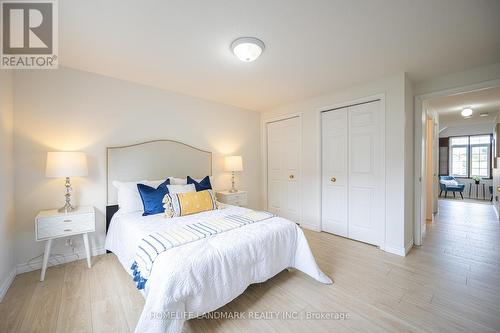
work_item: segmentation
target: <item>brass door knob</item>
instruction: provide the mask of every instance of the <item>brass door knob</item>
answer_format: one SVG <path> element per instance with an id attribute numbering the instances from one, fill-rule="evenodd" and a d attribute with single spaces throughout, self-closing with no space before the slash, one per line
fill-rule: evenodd
<path id="1" fill-rule="evenodd" d="M 336 178 L 334 177 L 333 176 L 330 180 L 332 181 L 330 182 L 336 182 Z"/>
<path id="2" fill-rule="evenodd" d="M 292 174 L 293 175 L 289 175 L 289 179 L 294 179 L 294 175 Z"/>

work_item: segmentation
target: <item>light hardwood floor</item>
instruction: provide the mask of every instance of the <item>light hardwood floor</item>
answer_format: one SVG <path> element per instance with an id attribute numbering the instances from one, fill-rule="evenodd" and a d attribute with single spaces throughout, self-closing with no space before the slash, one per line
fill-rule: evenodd
<path id="1" fill-rule="evenodd" d="M 385 253 L 371 246 L 324 233 L 306 232 L 310 245 L 321 268 L 336 281 L 333 285 L 323 285 L 296 271 L 284 271 L 267 282 L 250 286 L 245 293 L 218 311 L 336 311 L 349 313 L 348 320 L 189 320 L 185 326 L 185 332 L 402 332 L 406 331 L 441 332 L 500 332 L 500 227 L 491 206 L 463 201 L 441 200 L 440 212 L 434 224 L 429 224 L 424 246 L 415 249 L 405 258 Z M 0 306 L 0 332 L 132 332 L 144 303 L 129 277 L 114 256 L 110 254 L 93 258 L 93 269 L 87 269 L 84 260 L 49 268 L 44 282 L 38 282 L 39 271 L 18 275 Z"/>

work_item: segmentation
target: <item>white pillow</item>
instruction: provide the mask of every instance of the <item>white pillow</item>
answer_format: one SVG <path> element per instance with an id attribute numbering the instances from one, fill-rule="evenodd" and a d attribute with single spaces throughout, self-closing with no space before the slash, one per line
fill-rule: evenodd
<path id="1" fill-rule="evenodd" d="M 186 178 L 182 178 L 168 177 L 170 179 L 170 183 L 173 185 L 186 185 L 187 183 L 187 176 Z M 201 182 L 204 178 L 204 177 L 202 178 L 192 178 L 197 182 Z M 209 176 L 210 182 L 211 184 L 212 182 L 212 176 Z"/>
<path id="2" fill-rule="evenodd" d="M 458 186 L 458 182 L 455 180 L 443 180 L 439 181 L 443 184 L 445 184 L 447 186 L 454 187 Z"/>
<path id="3" fill-rule="evenodd" d="M 142 184 L 144 184 L 154 188 L 157 188 L 158 186 L 166 181 L 166 179 L 162 179 L 164 180 L 149 180 L 145 183 Z"/>
<path id="4" fill-rule="evenodd" d="M 192 192 L 196 192 L 196 189 L 194 184 L 189 184 L 185 185 L 167 185 L 167 186 L 169 193 L 170 194 L 185 193 Z"/>
<path id="5" fill-rule="evenodd" d="M 187 183 L 187 178 L 181 178 L 169 177 L 171 185 L 186 185 Z"/>
<path id="6" fill-rule="evenodd" d="M 117 188 L 118 192 L 117 197 L 118 204 L 121 211 L 126 213 L 128 212 L 143 211 L 143 204 L 139 193 L 137 187 L 137 183 L 147 184 L 146 179 L 141 181 L 133 182 L 127 182 L 113 181 L 113 186 Z"/>

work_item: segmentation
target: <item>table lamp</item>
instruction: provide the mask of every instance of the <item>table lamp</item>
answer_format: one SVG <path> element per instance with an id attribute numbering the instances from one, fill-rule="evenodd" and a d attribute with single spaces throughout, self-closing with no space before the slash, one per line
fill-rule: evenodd
<path id="1" fill-rule="evenodd" d="M 229 171 L 232 172 L 232 186 L 230 190 L 229 191 L 230 193 L 234 193 L 238 191 L 235 187 L 235 182 L 234 180 L 235 176 L 235 172 L 239 171 L 243 171 L 242 158 L 241 156 L 229 156 L 225 157 L 225 168 L 224 166 L 225 171 Z"/>
<path id="2" fill-rule="evenodd" d="M 71 192 L 72 190 L 70 181 L 70 177 L 79 177 L 88 175 L 87 160 L 85 153 L 79 152 L 47 152 L 46 173 L 46 177 L 55 178 L 66 178 L 65 187 L 65 205 L 57 211 L 63 213 L 67 213 L 75 210 L 75 207 L 71 205 Z"/>

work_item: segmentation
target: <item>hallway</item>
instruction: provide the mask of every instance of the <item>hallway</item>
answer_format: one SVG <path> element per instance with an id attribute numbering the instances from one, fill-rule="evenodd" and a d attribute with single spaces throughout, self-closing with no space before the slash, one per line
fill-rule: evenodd
<path id="1" fill-rule="evenodd" d="M 439 199 L 439 212 L 435 217 L 434 223 L 427 223 L 427 229 L 422 250 L 429 252 L 433 252 L 441 250 L 446 254 L 453 256 L 450 260 L 455 257 L 470 261 L 466 263 L 472 271 L 480 267 L 486 268 L 489 265 L 498 269 L 500 264 L 499 246 L 500 240 L 500 226 L 492 205 L 488 202 L 483 202 L 468 200 L 446 200 Z"/>
<path id="2" fill-rule="evenodd" d="M 468 200 L 447 200 L 439 199 L 439 212 L 435 217 L 434 223 L 427 223 L 427 229 L 423 245 L 411 254 L 420 257 L 427 257 L 438 267 L 440 271 L 444 270 L 443 279 L 451 278 L 455 282 L 445 286 L 442 290 L 432 295 L 431 303 L 435 300 L 435 296 L 441 294 L 448 295 L 447 306 L 449 310 L 457 310 L 465 317 L 485 326 L 500 330 L 500 321 L 499 317 L 500 311 L 500 225 L 491 203 Z M 457 288 L 461 283 L 465 283 L 465 288 Z"/>

